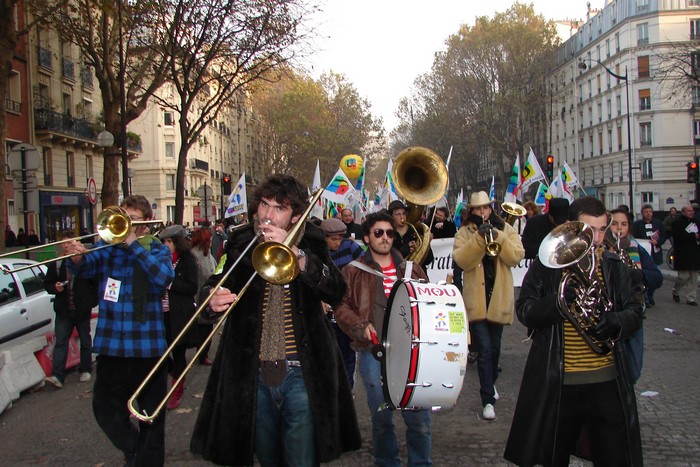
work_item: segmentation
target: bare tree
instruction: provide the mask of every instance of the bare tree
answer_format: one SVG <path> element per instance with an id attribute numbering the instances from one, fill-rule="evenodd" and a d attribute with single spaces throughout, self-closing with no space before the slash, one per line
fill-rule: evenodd
<path id="1" fill-rule="evenodd" d="M 658 94 L 665 95 L 667 99 L 681 107 L 690 107 L 691 103 L 697 103 L 700 99 L 700 40 L 694 39 L 689 41 L 666 43 L 658 48 L 654 60 L 655 64 L 653 68 L 654 82 L 664 88 L 664 92 Z"/>

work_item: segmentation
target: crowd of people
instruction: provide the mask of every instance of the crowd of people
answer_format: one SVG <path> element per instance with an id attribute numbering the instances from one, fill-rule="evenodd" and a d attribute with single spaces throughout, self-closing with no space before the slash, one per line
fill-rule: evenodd
<path id="1" fill-rule="evenodd" d="M 78 254 L 49 268 L 44 287 L 56 297 L 56 344 L 52 375 L 46 381 L 59 388 L 65 384 L 66 341 L 75 327 L 81 339 L 80 380 L 92 380 L 92 352 L 97 353 L 92 410 L 99 426 L 130 465 L 164 465 L 165 411 L 149 423 L 131 421 L 126 401 L 168 348 L 169 357 L 137 400 L 140 409 L 150 413 L 167 394 L 169 376 L 174 389 L 166 404 L 169 411 L 181 406 L 186 379 L 182 377 L 188 347 L 201 349 L 199 363 L 212 366 L 191 439 L 190 450 L 208 461 L 228 465 L 319 465 L 360 447 L 361 437 L 353 395 L 356 372 L 364 388 L 371 417 L 371 437 L 375 464 L 383 466 L 401 465 L 393 409 L 387 403 L 377 342 L 382 335 L 390 296 L 399 279 L 430 282 L 425 268 L 433 261 L 430 239 L 453 238 L 454 280 L 462 293 L 479 381 L 482 421 L 495 422 L 502 330 L 516 318 L 527 327 L 531 344 L 504 457 L 517 465 L 568 465 L 570 456 L 577 455 L 601 465 L 642 465 L 642 452 L 633 386 L 641 374 L 643 353 L 643 317 L 663 279 L 659 267 L 663 242 L 672 241 L 678 278 L 673 288 L 673 300 L 695 306 L 700 248 L 697 211 L 690 205 L 660 221 L 649 206 L 644 206 L 636 223 L 624 205 L 609 212 L 597 198 L 552 199 L 543 214 L 533 202 L 525 203 L 525 216 L 508 223 L 485 192 L 472 193 L 457 222 L 443 206 L 423 216 L 429 230 L 422 232 L 407 221 L 409 206 L 398 200 L 356 222 L 352 209 L 343 209 L 337 219 L 309 220 L 306 188 L 293 176 L 273 174 L 256 188 L 249 206 L 250 222 L 227 233 L 224 222 L 190 232 L 182 225 L 172 225 L 151 236 L 144 224 L 134 224 L 123 246 L 90 252 L 79 241 L 62 244 L 65 254 Z M 579 283 L 566 280 L 562 296 L 558 291 L 566 271 L 538 258 L 541 245 L 562 229 L 581 224 L 590 231 L 590 250 L 576 261 L 591 269 L 583 285 L 597 288 L 594 305 Z M 406 428 L 408 465 L 432 465 L 431 407 L 399 411 Z M 253 247 L 263 242 L 285 242 L 298 267 L 298 275 L 288 283 L 276 284 L 259 276 Z M 121 204 L 134 222 L 154 218 L 148 199 L 131 195 Z M 234 305 L 239 308 L 225 319 L 215 357 L 209 358 L 209 335 L 214 324 Z M 575 314 L 591 307 L 598 311 L 595 325 L 585 329 L 575 323 Z M 200 304 L 208 300 L 194 327 L 174 346 L 169 347 Z M 517 294 L 512 271 L 526 258 L 533 260 Z M 89 314 L 95 304 L 100 308 L 93 347 L 90 343 Z"/>

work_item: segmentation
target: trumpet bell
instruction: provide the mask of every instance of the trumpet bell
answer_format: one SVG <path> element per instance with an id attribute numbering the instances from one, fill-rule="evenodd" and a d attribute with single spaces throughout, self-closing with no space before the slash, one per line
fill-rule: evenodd
<path id="1" fill-rule="evenodd" d="M 540 245 L 538 256 L 542 264 L 547 267 L 554 269 L 559 269 L 567 267 L 577 262 L 586 255 L 593 246 L 594 231 L 588 224 L 578 221 L 574 221 L 556 227 L 547 235 Z"/>
<path id="2" fill-rule="evenodd" d="M 117 206 L 112 206 L 104 209 L 99 215 L 96 222 L 96 230 L 101 239 L 108 243 L 121 243 L 128 237 L 131 227 L 131 219 L 127 212 L 122 208 Z"/>
<path id="3" fill-rule="evenodd" d="M 300 271 L 299 262 L 292 250 L 282 243 L 274 242 L 266 242 L 259 245 L 253 250 L 252 257 L 252 263 L 257 273 L 266 281 L 276 285 L 284 285 L 292 282 L 298 275 Z"/>

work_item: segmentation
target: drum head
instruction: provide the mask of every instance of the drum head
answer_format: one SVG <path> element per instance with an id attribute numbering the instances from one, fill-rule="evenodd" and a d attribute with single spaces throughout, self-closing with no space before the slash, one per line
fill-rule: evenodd
<path id="1" fill-rule="evenodd" d="M 388 301 L 384 319 L 382 334 L 382 342 L 386 350 L 385 355 L 381 363 L 383 387 L 386 402 L 394 407 L 403 407 L 409 402 L 413 387 L 407 387 L 407 383 L 415 381 L 415 367 L 412 368 L 412 360 L 414 367 L 417 359 L 412 359 L 412 352 L 419 349 L 413 349 L 411 344 L 414 333 L 414 313 L 418 312 L 409 300 L 412 295 L 413 285 L 410 281 L 400 280 L 394 284 Z M 411 381 L 411 373 L 414 379 Z"/>

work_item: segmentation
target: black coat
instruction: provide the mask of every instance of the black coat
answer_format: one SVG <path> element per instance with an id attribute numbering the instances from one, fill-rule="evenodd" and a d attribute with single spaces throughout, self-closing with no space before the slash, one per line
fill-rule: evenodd
<path id="1" fill-rule="evenodd" d="M 561 277 L 561 270 L 547 269 L 538 259 L 532 265 L 525 276 L 516 305 L 517 318 L 532 331 L 532 341 L 523 376 L 504 456 L 505 459 L 520 466 L 529 466 L 537 464 L 551 464 L 554 447 L 555 433 L 563 375 L 563 320 L 557 307 L 557 290 Z M 617 255 L 605 252 L 603 263 L 603 275 L 613 302 L 613 311 L 620 317 L 621 333 L 619 343 L 631 336 L 642 326 L 643 305 L 634 299 L 628 268 L 622 263 Z M 642 452 L 639 422 L 634 391 L 626 366 L 625 345 L 614 345 L 614 359 L 617 372 L 617 385 L 626 421 L 630 448 L 627 465 L 642 466 Z"/>
<path id="2" fill-rule="evenodd" d="M 338 457 L 345 451 L 359 449 L 361 442 L 352 395 L 334 334 L 321 306 L 321 300 L 334 306 L 340 301 L 346 291 L 346 284 L 340 272 L 331 261 L 323 232 L 311 223 L 306 223 L 305 233 L 298 245 L 307 255 L 306 271 L 300 274 L 290 285 L 292 300 L 292 318 L 298 354 L 313 415 L 316 454 L 319 462 L 328 462 Z M 194 429 L 190 447 L 192 451 L 217 464 L 238 465 L 253 465 L 257 389 L 260 341 L 262 322 L 261 315 L 262 301 L 266 285 L 264 280 L 257 276 L 227 319 Z M 222 271 L 227 271 L 254 237 L 252 224 L 233 233 L 227 244 L 225 265 Z M 248 252 L 224 285 L 236 293 L 254 272 Z M 220 279 L 221 275 L 213 275 L 207 283 L 214 286 Z"/>
<path id="3" fill-rule="evenodd" d="M 554 229 L 555 225 L 551 220 L 549 214 L 539 214 L 529 218 L 522 233 L 521 241 L 525 250 L 525 259 L 533 259 L 537 257 L 540 245 L 543 239 Z"/>
<path id="4" fill-rule="evenodd" d="M 175 275 L 173 281 L 169 287 L 168 293 L 169 299 L 169 310 L 165 315 L 167 322 L 166 330 L 167 332 L 166 338 L 169 343 L 176 337 L 177 337 L 184 327 L 191 318 L 196 308 L 195 303 L 195 297 L 197 293 L 198 267 L 196 259 L 190 252 L 181 256 L 175 268 Z M 195 332 L 190 332 L 186 338 L 181 343 L 185 345 L 192 345 L 196 344 L 197 337 Z"/>
<path id="5" fill-rule="evenodd" d="M 685 230 L 691 223 L 695 223 L 694 219 L 690 219 L 680 214 L 677 219 L 672 223 L 672 230 L 674 250 L 674 270 L 679 271 L 696 271 L 700 270 L 700 245 L 697 238 L 694 233 L 689 233 Z"/>
<path id="6" fill-rule="evenodd" d="M 69 317 L 78 322 L 85 320 L 90 318 L 91 311 L 98 303 L 98 285 L 96 280 L 92 278 L 73 277 L 73 291 L 75 306 L 74 310 L 69 310 L 69 292 L 66 286 L 62 292 L 58 292 L 56 288 L 56 283 L 68 280 L 66 265 L 66 261 L 71 261 L 68 259 L 62 261 L 58 269 L 55 262 L 47 263 L 47 272 L 44 279 L 44 288 L 49 294 L 56 295 L 53 304 L 54 310 L 58 316 Z"/>

